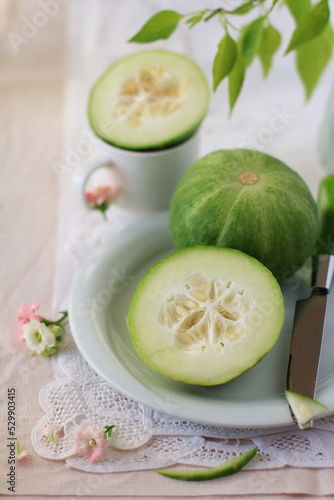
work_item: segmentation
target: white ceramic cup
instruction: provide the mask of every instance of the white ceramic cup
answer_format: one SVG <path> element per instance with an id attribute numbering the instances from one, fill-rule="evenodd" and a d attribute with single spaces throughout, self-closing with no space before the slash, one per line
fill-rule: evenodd
<path id="1" fill-rule="evenodd" d="M 101 151 L 103 156 L 99 159 L 85 163 L 76 169 L 73 175 L 73 183 L 74 195 L 79 202 L 87 205 L 85 198 L 85 187 L 90 177 L 94 172 L 103 167 L 111 167 L 116 175 L 116 184 L 120 187 L 121 191 L 114 204 L 124 209 L 139 212 L 147 212 L 163 210 L 168 208 L 177 183 L 185 170 L 199 158 L 199 132 L 197 131 L 194 135 L 184 142 L 176 146 L 162 150 L 149 152 L 132 151 L 117 148 L 101 141 Z"/>

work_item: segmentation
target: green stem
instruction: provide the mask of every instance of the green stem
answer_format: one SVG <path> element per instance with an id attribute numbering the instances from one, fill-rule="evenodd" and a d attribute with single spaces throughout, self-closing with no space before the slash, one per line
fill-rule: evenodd
<path id="1" fill-rule="evenodd" d="M 227 26 L 228 26 L 232 29 L 237 32 L 240 32 L 241 30 L 233 25 L 230 20 L 229 21 L 226 17 L 225 19 L 226 29 L 227 31 Z"/>
<path id="2" fill-rule="evenodd" d="M 215 10 L 214 10 L 210 12 L 210 13 L 204 20 L 204 22 L 207 22 L 208 21 L 216 15 L 223 11 L 224 10 L 220 8 Z"/>
<path id="3" fill-rule="evenodd" d="M 203 13 L 203 15 L 207 12 L 211 11 L 209 10 L 211 9 L 203 9 L 205 10 L 197 11 L 193 11 L 182 15 L 182 17 L 195 16 L 200 14 Z"/>
<path id="4" fill-rule="evenodd" d="M 101 212 L 105 221 L 109 220 L 108 219 L 106 214 L 106 210 L 101 210 Z"/>
<path id="5" fill-rule="evenodd" d="M 184 14 L 179 14 L 183 17 L 193 16 L 197 15 L 202 11 L 194 11 Z"/>
<path id="6" fill-rule="evenodd" d="M 277 2 L 276 2 L 273 0 L 272 3 L 272 4 L 268 12 L 270 14 L 276 6 L 277 5 L 280 3 L 281 3 L 280 0 Z"/>
<path id="7" fill-rule="evenodd" d="M 43 323 L 47 326 L 53 325 L 54 326 L 59 326 L 63 320 L 67 318 L 68 314 L 68 312 L 66 311 L 60 311 L 60 314 L 62 314 L 61 318 L 56 321 L 49 320 L 43 317 L 41 317 Z"/>

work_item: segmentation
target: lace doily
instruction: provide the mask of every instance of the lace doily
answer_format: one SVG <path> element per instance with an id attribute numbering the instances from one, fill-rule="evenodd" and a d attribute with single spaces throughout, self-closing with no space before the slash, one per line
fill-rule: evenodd
<path id="1" fill-rule="evenodd" d="M 32 431 L 32 442 L 36 451 L 40 456 L 53 460 L 65 460 L 69 466 L 85 471 L 106 473 L 110 472 L 160 468 L 176 464 L 184 464 L 202 466 L 215 466 L 247 450 L 255 444 L 260 448 L 254 460 L 248 465 L 248 469 L 264 469 L 281 467 L 287 465 L 306 467 L 332 467 L 334 462 L 334 415 L 316 421 L 312 430 L 302 431 L 295 427 L 276 429 L 238 429 L 213 427 L 185 421 L 162 414 L 131 400 L 112 387 L 92 369 L 82 357 L 75 345 L 67 326 L 64 339 L 59 353 L 54 362 L 56 380 L 41 389 L 40 396 L 40 405 L 46 413 Z M 115 425 L 107 455 L 104 461 L 91 465 L 86 458 L 76 456 L 73 441 L 74 429 L 84 420 L 88 420 L 101 429 L 106 425 Z M 44 427 L 52 422 L 61 429 L 57 447 L 41 435 Z"/>

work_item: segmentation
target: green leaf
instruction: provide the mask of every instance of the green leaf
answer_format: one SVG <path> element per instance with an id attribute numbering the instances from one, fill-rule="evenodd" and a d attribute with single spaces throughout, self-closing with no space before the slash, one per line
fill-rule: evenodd
<path id="1" fill-rule="evenodd" d="M 238 52 L 236 43 L 232 37 L 227 33 L 226 34 L 218 45 L 218 50 L 215 57 L 213 65 L 213 88 L 215 92 L 220 83 L 232 70 L 237 58 Z"/>
<path id="2" fill-rule="evenodd" d="M 330 14 L 328 4 L 328 0 L 321 0 L 316 4 L 312 5 L 308 10 L 303 13 L 298 21 L 297 27 L 293 33 L 286 52 L 287 53 L 295 49 L 302 44 L 314 38 L 319 35 L 328 23 Z"/>
<path id="3" fill-rule="evenodd" d="M 184 16 L 174 11 L 170 10 L 166 10 L 158 13 L 148 20 L 138 33 L 135 34 L 128 42 L 149 43 L 157 40 L 169 38 L 172 33 L 174 32 L 177 27 L 179 20 Z"/>
<path id="4" fill-rule="evenodd" d="M 310 0 L 285 0 L 285 3 L 290 11 L 296 22 L 298 22 L 302 15 L 310 8 L 311 4 Z"/>
<path id="5" fill-rule="evenodd" d="M 245 76 L 246 69 L 246 65 L 243 54 L 239 54 L 239 55 L 233 69 L 228 76 L 228 90 L 229 98 L 230 114 L 231 114 L 239 96 L 242 88 Z"/>
<path id="6" fill-rule="evenodd" d="M 225 11 L 226 13 L 236 15 L 242 15 L 247 13 L 255 7 L 254 1 L 252 0 L 250 0 L 241 5 L 235 9 L 231 11 Z"/>
<path id="7" fill-rule="evenodd" d="M 305 88 L 306 99 L 309 99 L 318 83 L 324 70 L 330 61 L 333 52 L 334 36 L 332 27 L 329 23 L 319 36 L 297 48 L 296 60 L 298 72 Z"/>
<path id="8" fill-rule="evenodd" d="M 186 20 L 186 24 L 189 24 L 189 28 L 191 28 L 195 26 L 197 24 L 203 19 L 204 11 L 200 13 L 194 16 L 193 16 Z"/>
<path id="9" fill-rule="evenodd" d="M 258 51 L 260 41 L 265 17 L 263 16 L 245 26 L 241 34 L 240 41 L 239 39 L 240 45 L 241 53 L 244 57 L 245 62 L 247 67 L 253 61 L 254 57 Z"/>
<path id="10" fill-rule="evenodd" d="M 21 455 L 22 451 L 21 444 L 18 438 L 15 443 L 15 447 L 16 457 L 19 457 Z"/>
<path id="11" fill-rule="evenodd" d="M 262 65 L 264 77 L 265 75 L 266 77 L 270 70 L 272 64 L 272 60 L 275 53 L 278 49 L 280 45 L 281 41 L 281 34 L 270 24 L 263 28 L 259 45 L 258 51 L 258 55 Z"/>
<path id="12" fill-rule="evenodd" d="M 108 425 L 104 427 L 104 439 L 110 438 L 114 428 L 115 428 L 115 425 Z"/>

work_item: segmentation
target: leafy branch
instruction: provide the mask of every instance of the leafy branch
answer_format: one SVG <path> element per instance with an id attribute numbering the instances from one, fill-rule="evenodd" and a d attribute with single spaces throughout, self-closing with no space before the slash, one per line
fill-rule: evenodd
<path id="1" fill-rule="evenodd" d="M 286 7 L 295 21 L 295 26 L 284 54 L 295 52 L 297 71 L 305 89 L 306 100 L 310 98 L 331 58 L 334 41 L 333 29 L 330 23 L 330 12 L 328 0 L 317 0 L 315 4 L 308 0 L 247 0 L 240 3 L 236 8 L 229 10 L 223 8 L 207 9 L 186 14 L 181 14 L 172 10 L 166 10 L 159 12 L 149 19 L 144 25 L 128 42 L 148 43 L 169 38 L 177 28 L 182 19 L 190 30 L 200 23 L 206 23 L 214 18 L 218 19 L 224 32 L 213 61 L 212 71 L 213 79 L 213 88 L 215 92 L 223 80 L 228 78 L 228 90 L 230 113 L 232 112 L 242 89 L 247 69 L 257 56 L 261 64 L 264 78 L 268 75 L 272 66 L 274 57 L 280 46 L 282 38 L 280 32 L 271 23 L 270 17 L 274 9 L 279 5 Z M 238 29 L 233 26 L 233 17 L 242 16 L 253 11 L 257 13 L 255 19 Z"/>

